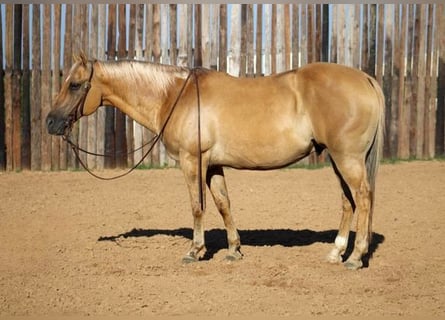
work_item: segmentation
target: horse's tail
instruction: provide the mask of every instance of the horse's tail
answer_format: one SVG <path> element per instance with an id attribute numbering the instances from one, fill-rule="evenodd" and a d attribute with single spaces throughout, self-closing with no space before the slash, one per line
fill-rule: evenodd
<path id="1" fill-rule="evenodd" d="M 383 92 L 380 86 L 376 80 L 370 77 L 369 76 L 369 80 L 376 93 L 378 101 L 378 121 L 373 142 L 367 154 L 366 161 L 366 166 L 368 179 L 370 187 L 371 195 L 371 204 L 369 222 L 369 239 L 371 239 L 372 232 L 371 228 L 372 224 L 372 216 L 374 207 L 375 193 L 375 185 L 376 177 L 378 169 L 382 155 L 384 139 L 385 125 L 385 101 Z"/>

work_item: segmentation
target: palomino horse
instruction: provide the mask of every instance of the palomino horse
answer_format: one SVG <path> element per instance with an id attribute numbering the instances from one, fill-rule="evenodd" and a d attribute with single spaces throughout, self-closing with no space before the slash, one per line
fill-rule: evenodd
<path id="1" fill-rule="evenodd" d="M 328 255 L 328 262 L 340 263 L 347 246 L 353 212 L 357 215 L 356 239 L 353 251 L 345 263 L 346 268 L 355 269 L 362 267 L 362 256 L 367 253 L 371 235 L 371 221 L 374 204 L 375 179 L 382 147 L 384 127 L 384 97 L 381 89 L 375 80 L 363 72 L 337 64 L 319 63 L 310 64 L 299 69 L 261 78 L 235 78 L 225 73 L 202 69 L 191 69 L 134 61 L 105 62 L 88 60 L 81 54 L 75 61 L 47 118 L 47 127 L 50 134 L 66 135 L 79 117 L 90 115 L 101 105 L 114 106 L 156 134 L 160 135 L 169 155 L 179 161 L 189 191 L 194 222 L 192 246 L 184 258 L 185 262 L 198 260 L 205 245 L 204 238 L 203 215 L 205 211 L 205 184 L 209 188 L 227 230 L 228 246 L 228 259 L 241 259 L 240 238 L 231 214 L 223 167 L 264 170 L 282 168 L 305 157 L 315 150 L 319 152 L 327 148 L 342 189 L 343 213 L 335 245 Z"/>

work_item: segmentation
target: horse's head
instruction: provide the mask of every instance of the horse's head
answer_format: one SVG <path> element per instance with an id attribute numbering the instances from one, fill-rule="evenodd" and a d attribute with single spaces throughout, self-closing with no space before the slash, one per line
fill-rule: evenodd
<path id="1" fill-rule="evenodd" d="M 75 62 L 68 74 L 64 82 L 53 106 L 52 110 L 47 116 L 46 121 L 48 132 L 55 135 L 63 135 L 69 132 L 72 126 L 80 117 L 88 115 L 94 112 L 101 105 L 101 91 L 98 85 L 94 86 L 94 62 L 87 59 L 85 55 L 82 53 L 74 58 Z"/>

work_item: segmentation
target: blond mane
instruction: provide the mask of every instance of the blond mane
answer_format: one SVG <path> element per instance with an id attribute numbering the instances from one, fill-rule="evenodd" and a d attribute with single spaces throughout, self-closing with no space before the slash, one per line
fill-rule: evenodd
<path id="1" fill-rule="evenodd" d="M 126 82 L 135 82 L 139 84 L 145 84 L 156 91 L 160 92 L 162 94 L 166 94 L 171 85 L 173 84 L 176 78 L 186 78 L 189 71 L 185 68 L 174 66 L 157 64 L 144 61 L 132 60 L 120 60 L 122 61 L 102 62 L 100 65 L 102 73 L 103 71 L 104 76 L 108 78 L 119 79 Z"/>

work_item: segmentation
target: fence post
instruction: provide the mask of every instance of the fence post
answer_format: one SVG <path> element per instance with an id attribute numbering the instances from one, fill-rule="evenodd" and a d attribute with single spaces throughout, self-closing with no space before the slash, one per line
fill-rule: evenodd
<path id="1" fill-rule="evenodd" d="M 220 7 L 220 19 L 219 26 L 220 30 L 219 39 L 219 56 L 218 54 L 219 60 L 219 71 L 227 72 L 227 4 L 221 4 Z"/>
<path id="2" fill-rule="evenodd" d="M 43 21 L 42 66 L 42 77 L 41 108 L 41 114 L 40 123 L 42 147 L 42 160 L 41 169 L 48 172 L 51 168 L 51 160 L 52 156 L 51 152 L 52 142 L 51 144 L 52 137 L 46 131 L 45 118 L 50 110 L 51 98 L 51 63 L 50 65 L 51 57 L 51 4 L 45 4 L 44 7 Z"/>
<path id="3" fill-rule="evenodd" d="M 51 106 L 54 104 L 57 93 L 60 91 L 60 63 L 61 45 L 60 41 L 61 19 L 61 4 L 53 4 L 54 14 L 54 24 L 53 43 L 52 56 L 53 64 L 52 68 L 53 72 L 52 77 L 52 85 Z M 51 159 L 52 166 L 52 170 L 60 170 L 60 143 L 61 139 L 57 137 L 52 139 L 52 161 Z"/>
<path id="4" fill-rule="evenodd" d="M 437 99 L 436 132 L 436 155 L 445 156 L 445 33 L 443 32 L 437 34 L 438 40 L 437 44 L 439 52 L 438 66 L 437 91 Z M 438 4 L 437 6 L 436 23 L 438 23 L 436 30 L 445 30 L 445 4 Z"/>
<path id="5" fill-rule="evenodd" d="M 409 146 L 408 123 L 408 116 L 407 118 L 408 111 L 405 105 L 406 104 L 405 95 L 408 93 L 405 91 L 406 87 L 405 79 L 407 75 L 406 64 L 407 51 L 406 46 L 408 22 L 408 4 L 402 4 L 402 20 L 400 34 L 400 46 L 399 55 L 397 58 L 400 71 L 398 87 L 399 87 L 398 104 L 398 144 L 397 142 L 398 148 L 397 155 L 399 158 L 406 159 L 409 157 Z"/>
<path id="6" fill-rule="evenodd" d="M 2 81 L 0 84 L 0 171 L 6 170 L 6 154 L 5 133 L 5 108 L 4 81 L 4 77 L 5 75 L 3 67 L 3 63 L 0 63 L 0 74 Z M 2 8 L 0 5 L 0 43 L 3 43 L 3 15 Z M 0 56 L 3 57 L 3 44 L 0 47 Z"/>
<path id="7" fill-rule="evenodd" d="M 14 53 L 13 60 L 12 89 L 12 91 L 13 133 L 13 166 L 15 170 L 22 170 L 21 147 L 22 138 L 21 135 L 21 91 L 22 83 L 21 85 L 22 71 L 21 65 L 22 45 L 22 4 L 14 4 L 14 40 L 13 49 Z"/>
<path id="8" fill-rule="evenodd" d="M 31 128 L 30 119 L 30 80 L 30 67 L 29 63 L 30 55 L 30 35 L 28 31 L 30 26 L 29 15 L 29 4 L 23 4 L 23 13 L 22 18 L 23 22 L 22 35 L 23 42 L 22 47 L 23 57 L 22 86 L 23 90 L 22 99 L 22 131 L 21 135 L 22 141 L 21 140 L 22 168 L 28 170 L 30 169 L 31 157 L 30 126 Z"/>
<path id="9" fill-rule="evenodd" d="M 422 4 L 417 6 L 417 9 L 420 5 L 420 15 L 416 34 L 418 34 L 418 40 L 416 44 L 416 50 L 418 50 L 417 60 L 418 64 L 417 72 L 415 74 L 417 78 L 417 88 L 416 111 L 416 148 L 415 152 L 416 158 L 420 159 L 424 157 L 423 147 L 424 139 L 425 92 L 425 76 L 426 66 L 425 55 L 426 51 L 425 34 L 425 29 L 427 9 L 426 4 Z"/>

